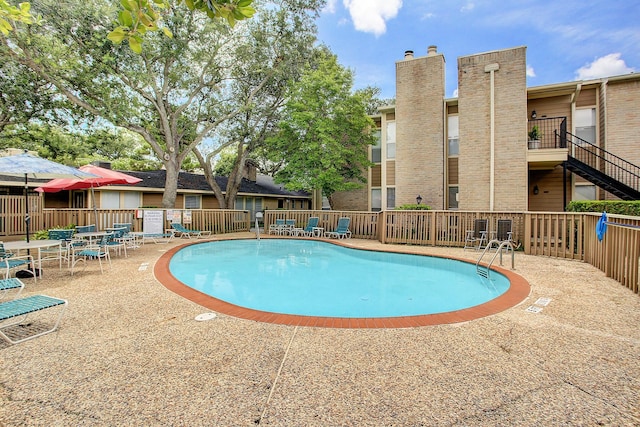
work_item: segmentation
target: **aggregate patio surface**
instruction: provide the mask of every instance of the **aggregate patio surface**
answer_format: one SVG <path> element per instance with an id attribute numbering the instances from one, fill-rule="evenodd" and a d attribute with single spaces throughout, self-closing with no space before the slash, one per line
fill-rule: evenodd
<path id="1" fill-rule="evenodd" d="M 494 315 L 463 323 L 400 329 L 340 329 L 276 325 L 235 318 L 221 314 L 209 321 L 196 321 L 195 316 L 210 311 L 171 292 L 153 277 L 154 262 L 169 248 L 185 242 L 177 240 L 167 244 L 146 244 L 125 257 L 113 257 L 113 267 L 101 275 L 96 262 L 73 275 L 50 264 L 41 280 L 27 279 L 24 295 L 45 294 L 70 300 L 58 332 L 12 346 L 0 340 L 0 426 L 167 426 L 485 426 L 489 425 L 518 426 L 640 426 L 640 297 L 586 263 L 516 253 L 516 271 L 531 284 L 531 293 L 523 303 Z M 450 248 L 410 247 L 413 251 L 475 260 L 476 252 Z M 352 239 L 347 243 L 356 247 L 389 247 L 372 241 Z M 535 305 L 539 298 L 551 298 L 547 306 Z M 543 309 L 535 314 L 527 310 L 534 305 Z M 37 328 L 39 320 L 27 328 Z"/>

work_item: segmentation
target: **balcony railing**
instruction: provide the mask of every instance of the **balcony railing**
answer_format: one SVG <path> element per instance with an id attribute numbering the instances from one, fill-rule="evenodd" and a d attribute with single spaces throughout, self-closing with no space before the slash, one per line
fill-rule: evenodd
<path id="1" fill-rule="evenodd" d="M 533 119 L 528 121 L 527 140 L 529 149 L 544 149 L 567 148 L 566 133 L 567 128 L 566 117 L 554 117 L 550 118 Z M 535 139 L 529 137 L 532 133 L 532 132 L 536 126 L 539 137 Z"/>

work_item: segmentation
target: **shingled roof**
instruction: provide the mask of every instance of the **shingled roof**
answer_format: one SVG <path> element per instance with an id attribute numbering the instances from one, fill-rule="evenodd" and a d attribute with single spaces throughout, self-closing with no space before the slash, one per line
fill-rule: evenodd
<path id="1" fill-rule="evenodd" d="M 270 176 L 258 175 L 255 182 L 243 178 L 239 190 L 239 194 L 253 194 L 277 196 L 306 198 L 311 197 L 309 193 L 302 191 L 290 191 L 286 190 L 280 185 L 275 184 Z M 159 189 L 163 189 L 165 184 L 166 174 L 166 170 L 157 170 L 153 171 L 120 171 L 143 180 L 141 182 L 133 185 L 133 187 L 138 187 Z M 180 172 L 178 179 L 178 190 L 191 190 L 207 192 L 212 192 L 211 188 L 202 174 L 197 174 L 186 172 Z M 215 176 L 217 183 L 224 192 L 227 187 L 228 177 Z"/>

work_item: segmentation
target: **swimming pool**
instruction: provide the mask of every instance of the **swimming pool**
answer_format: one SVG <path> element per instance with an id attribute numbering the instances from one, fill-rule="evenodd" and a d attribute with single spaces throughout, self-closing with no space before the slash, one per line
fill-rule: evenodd
<path id="1" fill-rule="evenodd" d="M 229 240 L 193 244 L 172 251 L 164 261 L 166 272 L 175 283 L 168 285 L 166 279 L 161 282 L 173 290 L 184 285 L 213 297 L 215 309 L 225 306 L 238 317 L 255 318 L 245 312 L 267 313 L 289 319 L 284 323 L 295 323 L 297 318 L 385 319 L 394 318 L 423 319 L 419 324 L 445 323 L 466 320 L 502 310 L 513 304 L 513 280 L 510 274 L 492 274 L 490 281 L 475 275 L 475 264 L 457 260 L 434 257 L 352 249 L 317 240 L 279 239 Z M 470 307 L 482 307 L 482 314 L 466 315 Z M 442 315 L 455 313 L 455 320 L 443 320 Z M 522 299 L 524 288 L 518 286 L 519 291 L 516 299 Z M 198 297 L 197 302 L 202 303 L 203 298 Z M 425 323 L 425 318 L 430 316 L 431 320 Z"/>

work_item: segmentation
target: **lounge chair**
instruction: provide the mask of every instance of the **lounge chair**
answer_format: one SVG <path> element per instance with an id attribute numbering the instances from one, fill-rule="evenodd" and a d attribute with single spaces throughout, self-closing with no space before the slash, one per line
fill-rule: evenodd
<path id="1" fill-rule="evenodd" d="M 280 234 L 283 235 L 294 235 L 294 233 L 296 222 L 294 219 L 287 219 L 286 218 L 284 227 L 281 230 Z"/>
<path id="2" fill-rule="evenodd" d="M 17 256 L 12 253 L 6 251 L 3 242 L 0 242 L 0 268 L 5 268 L 5 279 L 8 279 L 10 275 L 10 270 L 18 268 L 23 267 L 27 270 L 33 274 L 32 278 L 36 279 L 36 275 L 35 268 L 34 259 L 32 255 L 25 255 Z"/>
<path id="3" fill-rule="evenodd" d="M 269 224 L 268 234 L 282 234 L 282 230 L 283 230 L 286 224 L 285 219 L 276 219 L 274 224 Z"/>
<path id="4" fill-rule="evenodd" d="M 306 227 L 302 228 L 294 228 L 292 235 L 299 236 L 305 236 L 309 237 L 313 235 L 314 228 L 317 228 L 318 226 L 319 221 L 319 217 L 310 217 L 308 220 Z"/>
<path id="5" fill-rule="evenodd" d="M 205 231 L 185 228 L 182 224 L 176 223 L 171 223 L 172 228 L 183 238 L 187 238 L 191 239 L 193 237 L 200 238 L 211 235 L 211 231 Z"/>
<path id="6" fill-rule="evenodd" d="M 474 248 L 478 250 L 482 249 L 484 244 L 485 246 L 488 242 L 488 219 L 474 219 L 474 230 L 467 230 L 466 233 L 464 249 L 470 248 Z"/>
<path id="7" fill-rule="evenodd" d="M 34 295 L 0 303 L 0 335 L 12 344 L 16 344 L 31 339 L 56 331 L 68 303 L 67 300 L 51 297 L 44 295 Z M 29 316 L 34 313 L 59 306 L 61 306 L 56 322 L 52 328 L 24 337 L 16 339 L 12 336 L 22 334 L 26 328 L 12 328 L 12 327 L 25 322 Z M 17 329 L 14 334 L 9 329 Z"/>
<path id="8" fill-rule="evenodd" d="M 325 231 L 324 236 L 330 238 L 339 238 L 337 239 L 346 238 L 350 238 L 352 234 L 349 229 L 350 221 L 350 217 L 342 217 L 338 220 L 338 224 L 336 230 L 332 231 Z"/>
<path id="9" fill-rule="evenodd" d="M 16 291 L 16 293 L 12 299 L 17 298 L 21 293 L 24 288 L 24 283 L 20 279 L 16 278 L 11 278 L 7 279 L 0 279 L 0 300 L 5 299 L 11 291 Z"/>

